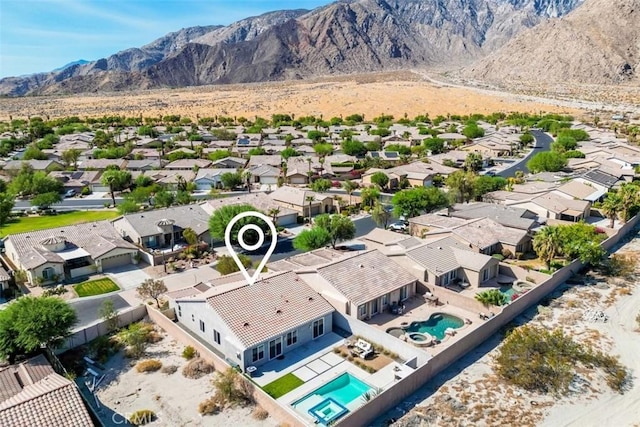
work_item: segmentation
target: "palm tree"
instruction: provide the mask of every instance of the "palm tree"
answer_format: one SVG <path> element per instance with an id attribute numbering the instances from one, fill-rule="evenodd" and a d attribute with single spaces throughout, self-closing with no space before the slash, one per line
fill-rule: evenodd
<path id="1" fill-rule="evenodd" d="M 252 174 L 249 170 L 245 170 L 242 174 L 242 177 L 247 186 L 248 191 L 250 194 L 251 190 L 251 180 Z"/>
<path id="2" fill-rule="evenodd" d="M 621 199 L 621 217 L 622 221 L 626 222 L 629 218 L 631 210 L 638 204 L 640 197 L 640 190 L 637 185 L 631 183 L 627 183 L 621 187 L 618 193 Z"/>
<path id="3" fill-rule="evenodd" d="M 480 302 L 486 306 L 492 305 L 497 306 L 505 305 L 508 301 L 508 297 L 497 289 L 494 289 L 482 292 L 475 295 L 475 299 Z"/>
<path id="4" fill-rule="evenodd" d="M 277 216 L 280 212 L 280 209 L 278 208 L 272 208 L 270 209 L 269 209 L 268 213 L 271 217 L 274 224 L 276 224 L 276 220 Z"/>
<path id="5" fill-rule="evenodd" d="M 349 196 L 349 204 L 351 207 L 352 201 L 351 197 L 353 192 L 359 187 L 359 184 L 353 181 L 347 180 L 343 182 L 342 186 L 343 188 Z"/>
<path id="6" fill-rule="evenodd" d="M 315 196 L 311 195 L 305 197 L 305 201 L 309 203 L 309 212 L 308 210 L 309 216 L 309 224 L 313 223 L 312 222 L 311 213 L 312 206 L 312 202 L 315 200 Z"/>
<path id="7" fill-rule="evenodd" d="M 610 221 L 610 228 L 614 228 L 615 221 L 618 217 L 619 212 L 622 210 L 622 199 L 619 194 L 610 192 L 605 200 L 602 205 L 601 210 Z"/>
<path id="8" fill-rule="evenodd" d="M 391 217 L 391 213 L 384 209 L 384 206 L 377 200 L 375 205 L 371 212 L 372 217 L 374 221 L 378 226 L 382 226 L 385 230 L 389 221 Z"/>
<path id="9" fill-rule="evenodd" d="M 561 249 L 561 238 L 560 229 L 556 226 L 547 226 L 536 234 L 533 240 L 533 247 L 540 260 L 545 262 L 547 270 L 549 270 L 551 261 L 558 255 Z"/>
<path id="10" fill-rule="evenodd" d="M 283 175 L 283 180 L 286 185 L 287 183 L 287 179 L 288 165 L 286 161 L 283 161 L 281 164 L 281 171 Z"/>

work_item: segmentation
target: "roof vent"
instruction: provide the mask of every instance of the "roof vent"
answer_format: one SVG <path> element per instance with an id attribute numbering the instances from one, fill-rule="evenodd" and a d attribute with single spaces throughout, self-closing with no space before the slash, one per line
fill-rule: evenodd
<path id="1" fill-rule="evenodd" d="M 315 299 L 313 297 L 309 297 L 308 300 L 308 301 L 312 301 Z"/>
<path id="2" fill-rule="evenodd" d="M 359 268 L 364 268 L 364 265 L 363 264 L 359 264 Z"/>
<path id="3" fill-rule="evenodd" d="M 245 322 L 243 326 L 245 327 L 249 327 L 250 324 L 247 322 Z"/>
<path id="4" fill-rule="evenodd" d="M 282 311 L 279 309 L 277 309 L 276 312 L 276 314 L 282 314 Z"/>
<path id="5" fill-rule="evenodd" d="M 442 247 L 438 246 L 437 248 L 438 250 L 442 250 Z"/>

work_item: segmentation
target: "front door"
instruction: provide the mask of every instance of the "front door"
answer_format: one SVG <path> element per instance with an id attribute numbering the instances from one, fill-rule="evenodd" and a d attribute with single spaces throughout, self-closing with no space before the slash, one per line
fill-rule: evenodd
<path id="1" fill-rule="evenodd" d="M 371 303 L 371 314 L 373 315 L 378 314 L 379 310 L 379 301 L 376 297 Z"/>
<path id="2" fill-rule="evenodd" d="M 276 358 L 281 355 L 282 355 L 282 339 L 283 338 L 279 337 L 269 342 L 269 358 L 272 359 Z"/>

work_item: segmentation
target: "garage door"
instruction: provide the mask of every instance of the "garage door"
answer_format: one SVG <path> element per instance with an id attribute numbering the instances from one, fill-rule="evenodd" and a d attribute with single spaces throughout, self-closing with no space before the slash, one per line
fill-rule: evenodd
<path id="1" fill-rule="evenodd" d="M 102 258 L 102 267 L 103 271 L 108 269 L 117 267 L 125 265 L 131 264 L 131 254 L 121 254 L 112 257 Z"/>

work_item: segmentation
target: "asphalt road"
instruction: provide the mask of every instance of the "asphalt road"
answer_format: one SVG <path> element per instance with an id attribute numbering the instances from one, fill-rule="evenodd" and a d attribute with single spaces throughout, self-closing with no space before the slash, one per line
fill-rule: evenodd
<path id="1" fill-rule="evenodd" d="M 553 140 L 549 135 L 541 131 L 536 130 L 532 130 L 531 133 L 534 137 L 536 141 L 534 149 L 530 151 L 530 153 L 518 163 L 496 174 L 498 176 L 506 178 L 514 176 L 517 171 L 521 171 L 525 174 L 530 173 L 526 165 L 532 156 L 542 151 L 546 151 L 550 150 L 550 147 Z"/>
<path id="2" fill-rule="evenodd" d="M 95 297 L 79 298 L 80 299 L 70 301 L 70 304 L 76 312 L 78 319 L 77 327 L 85 326 L 92 323 L 101 317 L 99 313 L 102 303 L 107 299 L 111 299 L 114 303 L 114 308 L 118 310 L 126 308 L 130 306 L 123 298 L 116 294 Z"/>

